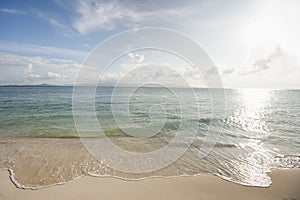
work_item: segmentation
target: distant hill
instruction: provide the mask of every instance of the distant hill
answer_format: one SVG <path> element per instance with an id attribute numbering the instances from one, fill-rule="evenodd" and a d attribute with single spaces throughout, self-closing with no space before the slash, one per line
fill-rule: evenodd
<path id="1" fill-rule="evenodd" d="M 12 85 L 0 85 L 0 87 L 60 87 L 64 85 L 58 85 L 46 84 L 29 85 L 19 85 L 16 84 Z M 65 85 L 65 86 L 69 86 L 67 85 Z"/>

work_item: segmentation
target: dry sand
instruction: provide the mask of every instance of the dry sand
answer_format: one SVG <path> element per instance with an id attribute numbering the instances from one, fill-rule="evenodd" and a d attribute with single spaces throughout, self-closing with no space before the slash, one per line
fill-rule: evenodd
<path id="1" fill-rule="evenodd" d="M 38 190 L 24 190 L 16 188 L 9 179 L 7 170 L 0 170 L 0 200 L 54 200 L 87 200 L 102 199 L 106 200 L 113 199 L 133 200 L 150 199 L 154 199 L 189 200 L 193 199 L 198 200 L 203 199 L 208 200 L 212 199 L 231 200 L 239 199 L 244 200 L 272 200 L 300 200 L 300 169 L 292 169 L 290 170 L 279 170 L 275 171 L 270 174 L 273 184 L 268 188 L 247 187 L 225 181 L 217 177 L 211 176 L 182 177 L 166 179 L 160 178 L 155 178 L 138 181 L 127 181 L 111 178 L 82 177 L 68 184 L 51 187 Z"/>

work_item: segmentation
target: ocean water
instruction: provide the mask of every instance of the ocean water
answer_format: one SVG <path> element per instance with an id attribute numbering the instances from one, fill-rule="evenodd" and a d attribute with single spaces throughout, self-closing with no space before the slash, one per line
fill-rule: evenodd
<path id="1" fill-rule="evenodd" d="M 21 87 L 0 87 L 0 167 L 9 169 L 12 180 L 18 187 L 35 189 L 68 182 L 85 175 L 112 177 L 127 179 L 140 179 L 150 177 L 194 176 L 200 174 L 211 174 L 242 185 L 267 187 L 272 183 L 267 173 L 275 169 L 300 167 L 300 90 L 281 90 L 247 89 L 242 90 L 226 89 L 193 89 L 196 104 L 190 104 L 191 94 L 189 89 L 176 88 L 170 89 L 154 87 L 143 87 L 135 90 L 134 94 L 130 94 L 131 88 L 119 88 L 119 93 L 114 93 L 114 87 L 98 87 L 95 93 L 95 114 L 104 134 L 96 135 L 89 122 L 89 118 L 85 116 L 85 108 L 76 114 L 81 116 L 81 129 L 79 134 L 75 125 L 72 109 L 72 95 L 73 87 L 35 86 L 23 86 Z M 144 172 L 137 166 L 136 173 L 126 172 L 116 169 L 108 165 L 104 157 L 97 158 L 90 154 L 80 139 L 79 135 L 87 141 L 93 142 L 95 138 L 102 143 L 109 141 L 120 148 L 133 153 L 146 153 L 153 152 L 164 147 L 177 137 L 179 129 L 184 139 L 173 146 L 174 150 L 185 149 L 184 154 L 165 167 L 154 171 Z M 213 138 L 209 142 L 213 145 L 213 149 L 204 157 L 198 156 L 208 134 Z M 168 160 L 165 156 L 161 156 L 161 162 Z M 121 159 L 117 162 L 124 163 L 129 162 Z M 194 132 L 192 140 L 187 139 Z M 88 86 L 82 89 L 89 90 Z"/>

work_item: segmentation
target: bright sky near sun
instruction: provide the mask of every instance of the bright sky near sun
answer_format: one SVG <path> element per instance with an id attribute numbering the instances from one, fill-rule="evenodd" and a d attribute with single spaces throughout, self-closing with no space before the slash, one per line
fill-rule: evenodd
<path id="1" fill-rule="evenodd" d="M 0 22 L 1 26 L 0 37 L 0 85 L 13 84 L 39 84 L 43 83 L 56 84 L 73 84 L 78 70 L 81 64 L 90 51 L 98 44 L 114 34 L 134 28 L 151 27 L 159 27 L 171 29 L 181 32 L 191 38 L 204 48 L 215 64 L 222 79 L 224 87 L 235 88 L 300 88 L 300 21 L 300 1 L 295 0 L 279 1 L 264 0 L 234 1 L 211 0 L 179 1 L 96 1 L 62 0 L 44 1 L 26 0 L 22 1 L 11 0 L 0 2 Z M 156 55 L 152 52 L 140 52 L 136 54 L 129 54 L 126 61 L 122 62 L 123 69 L 143 63 L 149 63 Z M 117 78 L 125 71 L 115 71 L 111 78 Z M 161 63 L 168 64 L 167 55 Z"/>

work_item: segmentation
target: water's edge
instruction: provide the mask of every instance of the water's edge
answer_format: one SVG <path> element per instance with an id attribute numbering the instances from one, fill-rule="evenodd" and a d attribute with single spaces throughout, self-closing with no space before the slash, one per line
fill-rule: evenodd
<path id="1" fill-rule="evenodd" d="M 247 187 L 262 188 L 268 188 L 272 185 L 272 181 L 269 186 L 258 186 L 246 184 L 241 183 L 230 180 L 226 177 L 221 176 L 217 174 L 200 173 L 192 175 L 187 175 L 185 174 L 177 176 L 151 176 L 140 178 L 126 178 L 117 176 L 109 175 L 99 175 L 90 173 L 76 177 L 70 181 L 57 183 L 49 185 L 42 186 L 36 187 L 30 187 L 20 184 L 15 178 L 13 169 L 9 168 L 2 168 L 2 170 L 7 170 L 9 174 L 9 178 L 16 188 L 26 190 L 37 190 L 58 186 L 68 184 L 74 181 L 83 177 L 88 176 L 98 178 L 111 178 L 126 181 L 141 181 L 147 179 L 160 178 L 164 179 L 181 178 L 188 177 L 209 176 L 215 176 L 225 181 Z M 266 173 L 270 178 L 269 174 L 273 172 L 273 171 L 282 170 L 300 169 L 300 168 L 284 168 L 280 169 L 273 169 Z"/>

